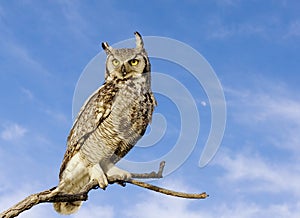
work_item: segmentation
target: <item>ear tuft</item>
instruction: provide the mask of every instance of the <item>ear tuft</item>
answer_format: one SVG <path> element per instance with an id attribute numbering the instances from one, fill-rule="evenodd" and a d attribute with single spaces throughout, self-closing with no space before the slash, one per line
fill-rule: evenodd
<path id="1" fill-rule="evenodd" d="M 135 34 L 136 42 L 136 48 L 141 49 L 143 49 L 144 45 L 142 37 L 143 36 L 139 35 L 141 34 L 136 31 L 134 34 Z"/>
<path id="2" fill-rule="evenodd" d="M 102 48 L 104 49 L 107 54 L 110 54 L 112 49 L 111 45 L 110 47 L 109 44 L 107 42 L 103 42 L 102 44 Z"/>

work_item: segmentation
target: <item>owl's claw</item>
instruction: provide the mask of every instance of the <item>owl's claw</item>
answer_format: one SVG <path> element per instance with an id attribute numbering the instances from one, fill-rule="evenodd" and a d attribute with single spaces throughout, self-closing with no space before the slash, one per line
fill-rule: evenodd
<path id="1" fill-rule="evenodd" d="M 106 176 L 99 164 L 95 164 L 90 170 L 90 178 L 91 180 L 95 180 L 97 181 L 100 188 L 104 190 L 107 186 L 108 185 L 108 181 Z"/>
<path id="2" fill-rule="evenodd" d="M 109 181 L 116 181 L 120 180 L 125 181 L 131 178 L 131 174 L 127 171 L 121 169 L 115 166 L 112 166 L 107 172 L 106 174 Z"/>

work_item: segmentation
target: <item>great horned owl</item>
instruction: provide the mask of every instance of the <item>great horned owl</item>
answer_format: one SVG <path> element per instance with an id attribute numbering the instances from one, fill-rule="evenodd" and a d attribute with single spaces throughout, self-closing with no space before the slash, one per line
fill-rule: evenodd
<path id="1" fill-rule="evenodd" d="M 89 183 L 92 179 L 96 180 L 103 190 L 108 184 L 108 179 L 118 179 L 122 180 L 130 178 L 130 173 L 116 167 L 115 163 L 125 156 L 143 135 L 149 122 L 150 122 L 156 101 L 151 90 L 150 62 L 144 47 L 143 41 L 141 35 L 135 31 L 136 44 L 136 48 L 130 48 L 114 49 L 106 43 L 101 44 L 107 55 L 106 64 L 105 81 L 103 85 L 90 96 L 81 109 L 74 123 L 67 140 L 67 149 L 60 170 L 59 177 L 60 181 L 55 191 L 61 193 L 79 193 L 85 185 Z M 54 207 L 56 211 L 62 214 L 70 214 L 76 212 L 81 205 L 81 201 L 67 202 L 54 203 Z"/>

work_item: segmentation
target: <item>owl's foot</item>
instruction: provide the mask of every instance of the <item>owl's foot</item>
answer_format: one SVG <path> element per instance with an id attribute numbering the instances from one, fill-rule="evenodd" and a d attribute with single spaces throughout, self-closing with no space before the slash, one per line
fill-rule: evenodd
<path id="1" fill-rule="evenodd" d="M 89 171 L 90 177 L 91 180 L 95 180 L 97 181 L 100 188 L 104 190 L 107 186 L 108 185 L 108 181 L 106 176 L 99 164 L 95 164 L 91 169 L 90 167 L 90 173 Z"/>
<path id="2" fill-rule="evenodd" d="M 119 168 L 114 165 L 110 167 L 106 173 L 107 177 L 109 181 L 113 181 L 120 180 L 125 181 L 131 178 L 131 173 L 130 173 L 127 171 L 123 170 Z"/>

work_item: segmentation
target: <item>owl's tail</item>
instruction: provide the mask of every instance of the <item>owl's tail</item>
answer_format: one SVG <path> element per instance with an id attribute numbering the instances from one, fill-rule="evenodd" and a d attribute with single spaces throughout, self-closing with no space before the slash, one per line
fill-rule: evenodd
<path id="1" fill-rule="evenodd" d="M 72 202 L 59 202 L 53 203 L 54 209 L 59 213 L 65 215 L 69 215 L 78 211 L 82 203 L 82 201 L 76 201 Z"/>
<path id="2" fill-rule="evenodd" d="M 65 215 L 69 215 L 73 213 L 77 212 L 82 204 L 82 201 L 75 201 L 73 202 L 57 202 L 53 203 L 54 209 L 59 213 Z M 80 183 L 76 183 L 76 185 L 69 183 L 67 185 L 64 183 L 60 183 L 54 192 L 59 193 L 71 193 L 69 194 L 79 193 L 83 187 L 88 181 L 87 178 L 82 178 L 82 182 Z"/>

